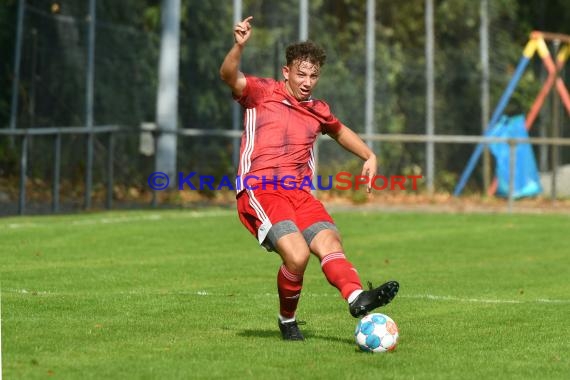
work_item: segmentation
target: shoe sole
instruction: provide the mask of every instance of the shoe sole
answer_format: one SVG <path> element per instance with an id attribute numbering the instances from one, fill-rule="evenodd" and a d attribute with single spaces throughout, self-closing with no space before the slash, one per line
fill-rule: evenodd
<path id="1" fill-rule="evenodd" d="M 375 290 L 375 296 L 370 304 L 365 306 L 361 309 L 356 311 L 356 315 L 351 313 L 353 317 L 358 318 L 362 317 L 366 315 L 376 308 L 384 306 L 390 303 L 394 299 L 398 292 L 399 288 L 399 283 L 396 281 L 388 281 Z"/>
<path id="2" fill-rule="evenodd" d="M 378 304 L 373 304 L 375 305 L 371 310 L 375 309 L 375 308 L 384 306 L 390 303 L 396 296 L 399 290 L 399 283 L 396 281 L 389 281 L 381 286 L 378 290 L 377 300 L 379 301 Z"/>

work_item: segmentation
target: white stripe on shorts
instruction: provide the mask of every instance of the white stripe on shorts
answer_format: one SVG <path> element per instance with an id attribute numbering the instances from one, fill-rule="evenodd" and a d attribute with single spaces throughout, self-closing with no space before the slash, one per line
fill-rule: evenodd
<path id="1" fill-rule="evenodd" d="M 259 244 L 262 244 L 266 237 L 269 231 L 272 226 L 272 224 L 260 203 L 256 198 L 252 190 L 246 190 L 248 194 L 249 198 L 249 204 L 255 211 L 259 220 L 263 223 L 261 225 L 258 229 L 257 234 Z"/>

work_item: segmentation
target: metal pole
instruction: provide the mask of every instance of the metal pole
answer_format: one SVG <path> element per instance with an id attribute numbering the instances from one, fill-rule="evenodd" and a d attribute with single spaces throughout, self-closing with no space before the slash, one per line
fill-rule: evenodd
<path id="1" fill-rule="evenodd" d="M 29 135 L 25 134 L 22 139 L 22 148 L 20 160 L 20 170 L 19 193 L 19 204 L 18 211 L 19 215 L 23 215 L 25 211 L 26 203 L 26 193 L 27 171 L 27 167 L 28 145 L 28 136 Z"/>
<path id="2" fill-rule="evenodd" d="M 96 6 L 96 0 L 90 0 L 89 5 L 89 15 L 87 19 L 88 25 L 87 63 L 86 94 L 86 127 L 89 132 L 87 136 L 86 178 L 85 181 L 85 209 L 91 208 L 91 194 L 92 190 L 93 166 L 94 135 L 92 131 L 93 129 L 93 117 L 94 67 L 95 41 Z"/>
<path id="3" fill-rule="evenodd" d="M 308 28 L 309 12 L 308 0 L 299 0 L 299 40 L 302 41 L 307 41 L 309 34 Z"/>
<path id="4" fill-rule="evenodd" d="M 60 177 L 61 159 L 61 141 L 62 137 L 60 133 L 57 133 L 54 138 L 54 153 L 53 172 L 52 195 L 52 212 L 57 213 L 59 210 L 59 201 L 60 203 L 59 194 Z"/>
<path id="5" fill-rule="evenodd" d="M 541 107 L 540 114 L 539 137 L 546 138 L 548 134 L 548 125 L 550 125 L 549 117 L 551 104 L 550 102 L 545 102 L 543 107 Z M 550 146 L 546 144 L 541 144 L 539 147 L 539 171 L 545 172 L 548 171 L 548 158 Z M 540 74 L 540 83 L 544 83 L 546 81 L 547 75 L 545 67 L 541 63 Z"/>
<path id="6" fill-rule="evenodd" d="M 158 191 L 152 188 L 152 192 L 151 207 L 156 208 L 158 207 Z M 151 131 L 151 132 L 153 136 L 154 150 L 154 152 L 157 152 L 158 142 L 158 137 L 159 133 L 156 128 Z M 156 160 L 155 162 L 155 172 L 156 170 Z"/>
<path id="7" fill-rule="evenodd" d="M 34 129 L 35 125 L 35 121 L 36 87 L 35 82 L 37 67 L 37 52 L 38 36 L 37 29 L 33 28 L 31 32 L 32 36 L 32 52 L 31 75 L 31 79 L 30 100 L 28 108 L 29 118 L 29 126 Z"/>
<path id="8" fill-rule="evenodd" d="M 163 0 L 161 5 L 162 17 L 162 25 L 159 70 L 159 80 L 156 111 L 156 123 L 159 131 L 155 165 L 156 171 L 164 172 L 171 178 L 175 177 L 176 169 L 177 149 L 178 103 L 179 65 L 180 33 L 180 16 L 181 0 Z M 170 181 L 173 187 L 175 181 Z"/>
<path id="9" fill-rule="evenodd" d="M 508 212 L 511 213 L 513 209 L 514 197 L 515 176 L 516 164 L 516 150 L 517 144 L 514 140 L 509 140 L 509 180 L 508 203 Z"/>
<path id="10" fill-rule="evenodd" d="M 113 202 L 113 197 L 114 169 L 113 165 L 114 159 L 114 133 L 110 132 L 108 137 L 107 156 L 107 180 L 106 203 L 106 208 L 111 210 Z"/>
<path id="11" fill-rule="evenodd" d="M 426 58 L 426 79 L 427 83 L 426 106 L 426 135 L 433 136 L 435 128 L 434 115 L 434 37 L 433 0 L 426 0 L 425 24 L 426 32 L 426 46 L 425 50 Z M 426 145 L 426 182 L 428 193 L 433 195 L 434 187 L 434 143 L 429 141 Z"/>
<path id="12" fill-rule="evenodd" d="M 375 0 L 367 0 L 366 35 L 366 78 L 365 83 L 366 87 L 365 100 L 365 131 L 367 135 L 375 134 L 374 121 L 374 89 L 375 83 L 374 79 L 375 59 Z M 367 144 L 372 149 L 374 144 L 371 140 L 367 139 Z"/>
<path id="13" fill-rule="evenodd" d="M 241 112 L 240 105 L 236 102 L 232 100 L 232 129 L 236 131 L 240 130 L 241 124 Z M 232 140 L 232 156 L 233 164 L 237 171 L 239 163 L 240 143 L 240 138 L 233 137 Z M 233 0 L 233 23 L 234 25 L 238 23 L 242 20 L 242 0 Z"/>
<path id="14" fill-rule="evenodd" d="M 551 198 L 552 202 L 555 202 L 557 197 L 557 177 L 558 167 L 560 163 L 560 150 L 558 145 L 553 145 L 551 150 L 552 158 L 551 194 Z M 552 136 L 554 138 L 560 137 L 560 113 L 561 109 L 560 104 L 560 99 L 558 94 L 556 91 L 552 91 L 552 127 L 553 131 Z M 561 41 L 555 40 L 553 44 L 554 52 L 556 55 Z M 558 69 L 556 72 L 557 79 L 559 75 Z"/>
<path id="15" fill-rule="evenodd" d="M 482 70 L 481 91 L 481 130 L 483 135 L 487 128 L 487 124 L 490 114 L 490 97 L 489 82 L 490 76 L 489 53 L 489 29 L 488 6 L 488 0 L 481 0 L 480 7 L 480 54 Z M 484 193 L 486 195 L 490 184 L 491 172 L 490 163 L 491 163 L 489 150 L 487 145 L 485 145 L 483 155 L 483 179 Z"/>
<path id="16" fill-rule="evenodd" d="M 281 63 L 280 46 L 280 42 L 278 39 L 274 44 L 274 51 L 273 57 L 274 71 L 273 78 L 276 80 L 280 80 L 281 76 L 281 69 L 282 65 Z"/>
<path id="17" fill-rule="evenodd" d="M 19 0 L 17 19 L 17 28 L 14 58 L 14 76 L 12 84 L 12 92 L 11 107 L 9 128 L 12 130 L 16 129 L 17 120 L 18 104 L 19 96 L 18 98 L 19 91 L 20 69 L 22 42 L 23 32 L 24 12 L 26 3 L 25 0 Z M 10 138 L 10 144 L 13 145 L 13 135 Z"/>

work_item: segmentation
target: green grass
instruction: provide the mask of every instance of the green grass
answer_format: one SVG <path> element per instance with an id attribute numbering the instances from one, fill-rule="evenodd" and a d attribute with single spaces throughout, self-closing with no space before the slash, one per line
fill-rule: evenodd
<path id="1" fill-rule="evenodd" d="M 539 379 L 567 378 L 569 373 L 570 331 L 570 216 L 561 215 L 506 215 L 339 213 L 334 215 L 343 236 L 348 257 L 359 270 L 362 279 L 376 283 L 393 278 L 401 282 L 401 291 L 393 303 L 381 310 L 392 317 L 400 328 L 401 340 L 395 353 L 368 355 L 357 351 L 352 336 L 356 320 L 349 316 L 345 302 L 325 280 L 315 259 L 309 263 L 298 316 L 305 321 L 306 342 L 282 342 L 276 325 L 277 301 L 275 281 L 279 261 L 275 254 L 265 253 L 239 222 L 234 212 L 214 211 L 201 213 L 186 211 L 129 212 L 0 219 L 0 255 L 3 375 L 7 379 L 57 378 L 62 379 L 400 379 Z"/>

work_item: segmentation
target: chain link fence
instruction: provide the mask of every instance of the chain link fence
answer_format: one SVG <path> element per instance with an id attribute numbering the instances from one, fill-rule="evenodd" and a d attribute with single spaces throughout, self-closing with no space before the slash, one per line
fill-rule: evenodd
<path id="1" fill-rule="evenodd" d="M 141 126 L 155 121 L 160 41 L 160 2 L 97 0 L 94 79 L 94 125 L 118 125 L 121 131 L 113 136 L 112 189 L 113 207 L 143 207 L 151 204 L 153 197 L 146 180 L 154 170 L 152 133 L 142 131 Z M 86 71 L 89 10 L 87 1 L 59 0 L 27 0 L 24 11 L 16 129 L 84 126 L 86 117 Z M 423 1 L 403 2 L 397 5 L 387 0 L 376 1 L 374 117 L 376 133 L 424 134 L 426 122 L 426 70 Z M 179 127 L 214 131 L 232 129 L 232 101 L 230 93 L 218 77 L 218 68 L 232 42 L 232 2 L 207 1 L 203 2 L 182 1 L 179 102 Z M 439 2 L 435 14 L 435 134 L 480 135 L 482 130 L 480 43 L 480 2 L 454 2 L 450 0 Z M 364 133 L 366 1 L 309 1 L 309 38 L 326 47 L 328 58 L 315 96 L 327 99 L 337 117 L 358 133 Z M 293 0 L 276 2 L 251 0 L 243 2 L 243 15 L 254 15 L 254 34 L 244 53 L 242 71 L 280 79 L 286 45 L 298 39 L 299 1 Z M 495 105 L 512 74 L 528 35 L 515 21 L 512 1 L 489 1 L 489 12 L 491 108 Z M 180 136 L 178 140 L 178 171 L 185 173 L 195 172 L 219 177 L 235 175 L 233 138 L 217 136 Z M 50 212 L 56 156 L 53 136 L 36 135 L 28 138 L 26 195 L 28 212 Z M 81 210 L 84 203 L 86 165 L 86 134 L 62 134 L 61 138 L 60 211 Z M 0 138 L 0 202 L 4 214 L 17 214 L 22 137 L 2 134 Z M 385 174 L 422 174 L 425 169 L 425 142 L 374 142 L 380 158 L 380 171 Z M 436 144 L 435 192 L 451 192 L 474 147 L 463 144 Z M 106 204 L 109 147 L 107 134 L 94 134 L 93 208 L 103 208 Z M 507 110 L 509 114 L 526 113 L 546 75 L 538 59 L 525 75 Z M 335 144 L 326 142 L 319 146 L 319 172 L 331 173 L 343 170 L 358 172 L 360 163 Z M 174 205 L 205 201 L 231 202 L 232 194 L 217 194 L 206 190 L 200 193 L 180 192 L 159 194 L 159 203 Z M 531 135 L 549 136 L 554 111 L 549 101 Z M 480 166 L 468 186 L 468 192 L 483 192 Z M 570 137 L 567 115 L 562 114 L 561 137 Z M 570 161 L 569 149 L 561 148 L 561 164 Z M 541 170 L 550 170 L 550 161 L 541 162 Z M 513 35 L 521 35 L 519 43 L 513 44 Z"/>

